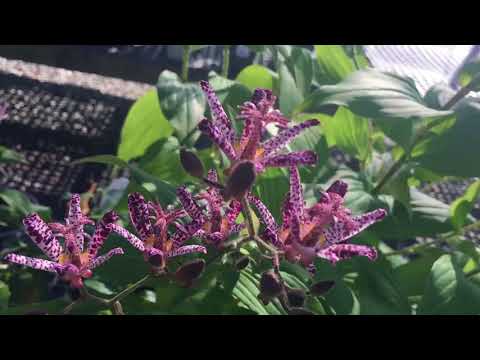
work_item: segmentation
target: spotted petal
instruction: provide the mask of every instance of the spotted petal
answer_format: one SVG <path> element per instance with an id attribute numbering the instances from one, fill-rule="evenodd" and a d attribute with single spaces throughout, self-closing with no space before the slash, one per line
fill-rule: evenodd
<path id="1" fill-rule="evenodd" d="M 112 231 L 111 227 L 108 227 L 109 224 L 112 224 L 119 220 L 119 216 L 113 211 L 111 211 L 106 214 L 103 217 L 97 224 L 93 237 L 89 244 L 88 251 L 90 261 L 94 260 L 96 256 L 98 251 Z"/>
<path id="2" fill-rule="evenodd" d="M 177 196 L 180 202 L 187 213 L 193 220 L 203 223 L 205 220 L 205 216 L 202 211 L 202 210 L 197 204 L 193 198 L 191 194 L 187 189 L 186 186 L 182 186 L 177 189 Z"/>
<path id="3" fill-rule="evenodd" d="M 31 214 L 24 219 L 23 222 L 26 232 L 32 240 L 50 259 L 54 261 L 58 261 L 59 256 L 62 251 L 62 249 L 58 241 L 49 227 L 40 217 L 38 214 Z"/>
<path id="4" fill-rule="evenodd" d="M 233 140 L 234 135 L 232 125 L 219 100 L 210 84 L 206 81 L 201 81 L 200 84 L 201 88 L 205 94 L 214 120 L 214 123 L 218 126 L 225 129 L 225 134 L 231 143 Z"/>
<path id="5" fill-rule="evenodd" d="M 233 147 L 232 142 L 228 137 L 219 127 L 215 126 L 212 122 L 207 119 L 205 119 L 200 122 L 198 126 L 200 131 L 206 135 L 219 147 L 230 160 L 236 160 L 237 156 Z"/>
<path id="6" fill-rule="evenodd" d="M 240 202 L 236 200 L 232 200 L 230 204 L 225 213 L 225 215 L 227 219 L 229 225 L 234 225 L 239 215 L 242 210 L 242 206 Z"/>
<path id="7" fill-rule="evenodd" d="M 313 165 L 317 162 L 318 158 L 315 152 L 307 150 L 308 151 L 302 151 L 272 156 L 261 161 L 263 167 L 286 167 L 304 165 Z"/>
<path id="8" fill-rule="evenodd" d="M 203 246 L 197 245 L 189 245 L 187 246 L 183 246 L 179 248 L 168 253 L 168 257 L 170 258 L 178 256 L 180 256 L 193 253 L 200 253 L 205 254 L 207 253 L 207 249 Z"/>
<path id="9" fill-rule="evenodd" d="M 301 219 L 303 215 L 304 207 L 304 202 L 303 193 L 300 176 L 299 172 L 297 167 L 291 165 L 290 170 L 290 203 L 292 212 Z"/>
<path id="10" fill-rule="evenodd" d="M 302 132 L 307 129 L 311 127 L 319 125 L 321 123 L 317 120 L 313 119 L 312 120 L 308 120 L 298 125 L 283 130 L 276 136 L 266 141 L 263 145 L 264 152 L 263 154 L 265 158 L 270 156 L 274 154 L 280 150 L 290 142 Z"/>
<path id="11" fill-rule="evenodd" d="M 108 224 L 106 227 L 110 229 L 118 234 L 124 238 L 133 246 L 137 249 L 143 252 L 145 251 L 145 246 L 143 242 L 139 238 L 132 234 L 130 232 L 118 225 L 113 223 L 114 224 Z"/>
<path id="12" fill-rule="evenodd" d="M 321 250 L 317 252 L 317 256 L 325 259 L 335 265 L 339 261 L 349 259 L 355 256 L 365 256 L 374 261 L 377 257 L 377 252 L 374 248 L 366 246 L 361 245 L 347 244 L 335 244 Z"/>
<path id="13" fill-rule="evenodd" d="M 335 193 L 339 195 L 343 198 L 344 198 L 348 190 L 348 184 L 345 182 L 341 180 L 338 180 L 334 182 L 327 190 L 328 193 Z"/>
<path id="14" fill-rule="evenodd" d="M 42 259 L 33 258 L 20 255 L 12 254 L 8 254 L 4 259 L 8 262 L 29 267 L 34 269 L 39 270 L 56 273 L 59 266 L 59 264 L 55 262 Z"/>
<path id="15" fill-rule="evenodd" d="M 177 230 L 173 235 L 171 239 L 173 242 L 173 248 L 176 249 L 180 247 L 186 241 L 196 234 L 200 229 L 202 225 L 201 223 L 194 221 L 193 222 L 188 224 L 183 227 L 183 229 L 179 228 Z"/>
<path id="16" fill-rule="evenodd" d="M 93 269 L 101 265 L 116 255 L 123 255 L 124 253 L 123 249 L 121 248 L 116 248 L 111 250 L 105 255 L 97 257 L 90 263 L 89 269 Z"/>
<path id="17" fill-rule="evenodd" d="M 148 204 L 143 196 L 139 193 L 131 193 L 128 198 L 128 203 L 129 213 L 131 221 L 140 237 L 143 240 L 149 237 L 152 233 L 152 227 L 150 221 Z"/>
<path id="18" fill-rule="evenodd" d="M 377 209 L 377 210 L 358 216 L 354 216 L 348 223 L 338 220 L 329 226 L 325 231 L 325 235 L 326 239 L 329 244 L 334 244 L 344 242 L 361 232 L 373 224 L 382 220 L 386 216 L 387 212 L 383 209 Z"/>

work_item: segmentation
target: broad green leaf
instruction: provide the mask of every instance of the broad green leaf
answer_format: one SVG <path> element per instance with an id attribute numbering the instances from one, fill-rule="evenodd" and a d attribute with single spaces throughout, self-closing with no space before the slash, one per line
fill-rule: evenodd
<path id="1" fill-rule="evenodd" d="M 450 206 L 451 219 L 454 226 L 458 231 L 465 224 L 467 215 L 471 212 L 480 193 L 480 180 L 477 180 L 468 187 L 464 195 L 456 199 Z"/>
<path id="2" fill-rule="evenodd" d="M 7 309 L 9 301 L 10 295 L 10 291 L 8 287 L 4 282 L 0 281 L 0 310 L 3 310 Z"/>
<path id="3" fill-rule="evenodd" d="M 180 185 L 188 179 L 188 175 L 183 168 L 180 161 L 180 145 L 176 137 L 170 137 L 166 139 L 161 139 L 148 148 L 145 155 L 140 160 L 138 166 L 146 172 L 172 184 L 176 185 Z"/>
<path id="4" fill-rule="evenodd" d="M 320 77 L 316 80 L 321 84 L 336 84 L 342 80 L 351 73 L 355 71 L 355 65 L 345 52 L 341 45 L 315 45 L 315 49 L 317 61 L 320 66 Z"/>
<path id="5" fill-rule="evenodd" d="M 73 166 L 81 164 L 90 163 L 94 163 L 117 166 L 121 168 L 126 168 L 129 166 L 127 162 L 120 158 L 116 156 L 112 155 L 95 155 L 97 156 L 93 156 L 84 158 L 74 161 L 71 165 Z"/>
<path id="6" fill-rule="evenodd" d="M 325 85 L 310 95 L 296 110 L 303 112 L 317 112 L 318 108 L 328 104 L 333 104 L 347 107 L 354 113 L 368 118 L 393 119 L 406 119 L 430 117 L 441 117 L 450 115 L 452 111 L 443 111 L 428 107 L 426 103 L 418 91 L 412 79 L 371 69 L 364 69 L 351 74 L 341 82 L 335 85 Z"/>
<path id="7" fill-rule="evenodd" d="M 369 157 L 370 151 L 370 140 L 369 133 L 370 133 L 368 120 L 359 116 L 354 114 L 345 107 L 341 107 L 337 111 L 335 115 L 329 119 L 322 122 L 322 127 L 328 142 L 329 148 L 335 145 L 347 153 L 363 161 L 364 161 Z"/>
<path id="8" fill-rule="evenodd" d="M 278 68 L 279 78 L 279 104 L 281 112 L 288 117 L 292 114 L 294 110 L 304 99 L 301 90 L 297 86 L 294 76 L 290 71 L 285 63 L 280 63 Z"/>
<path id="9" fill-rule="evenodd" d="M 296 86 L 300 91 L 302 98 L 309 94 L 313 78 L 313 62 L 312 55 L 310 51 L 306 49 L 298 47 L 294 47 L 292 50 L 291 55 L 287 58 L 285 62 L 289 69 L 291 74 L 293 74 L 295 81 Z"/>
<path id="10" fill-rule="evenodd" d="M 258 177 L 254 190 L 256 194 L 264 203 L 276 219 L 280 219 L 280 210 L 286 195 L 289 190 L 289 180 L 287 174 L 282 169 L 276 168 L 269 168 Z"/>
<path id="11" fill-rule="evenodd" d="M 145 150 L 156 141 L 164 137 L 170 136 L 173 132 L 173 128 L 167 120 L 160 109 L 158 97 L 156 90 L 152 90 L 136 101 L 130 110 L 122 129 L 120 144 L 118 150 L 118 156 L 125 161 L 135 158 L 144 154 Z"/>
<path id="12" fill-rule="evenodd" d="M 0 191 L 0 200 L 4 202 L 6 206 L 0 205 L 0 209 L 4 214 L 1 218 L 8 224 L 16 226 L 20 225 L 22 218 L 32 213 L 38 213 L 41 217 L 47 221 L 51 218 L 51 208 L 41 205 L 32 203 L 28 197 L 24 193 L 10 189 L 5 189 Z"/>
<path id="13" fill-rule="evenodd" d="M 253 91 L 258 88 L 271 89 L 272 91 L 273 87 L 274 75 L 272 71 L 265 67 L 260 65 L 251 65 L 244 68 L 237 76 L 236 81 L 244 85 L 251 91 Z"/>
<path id="14" fill-rule="evenodd" d="M 467 314 L 476 315 L 480 314 L 480 287 L 472 283 L 466 278 L 458 261 L 455 256 L 449 255 L 442 255 L 433 265 L 425 287 L 423 298 L 418 311 L 419 314 L 430 315 L 436 314 L 467 315 Z"/>
<path id="15" fill-rule="evenodd" d="M 96 280 L 92 279 L 88 279 L 84 282 L 86 287 L 95 291 L 100 294 L 105 295 L 112 295 L 115 293 L 110 289 L 103 282 Z"/>
<path id="16" fill-rule="evenodd" d="M 7 148 L 3 146 L 0 146 L 0 163 L 14 163 L 18 162 L 27 163 L 26 160 L 23 155 L 19 153 Z"/>
<path id="17" fill-rule="evenodd" d="M 358 276 L 354 284 L 358 290 L 361 307 L 361 315 L 404 315 L 411 314 L 411 309 L 406 296 L 400 290 L 398 282 L 395 278 L 388 262 L 381 258 L 374 262 L 362 257 L 358 257 L 354 259 L 355 267 L 358 271 Z"/>
<path id="18" fill-rule="evenodd" d="M 399 266 L 394 269 L 394 274 L 398 281 L 399 289 L 405 294 L 410 297 L 415 296 L 420 296 L 422 295 L 433 264 L 439 257 L 443 255 L 442 251 L 436 248 L 430 248 L 429 251 L 423 252 L 416 258 L 404 264 Z"/>
<path id="19" fill-rule="evenodd" d="M 160 75 L 157 85 L 157 89 L 160 106 L 163 113 L 175 130 L 175 133 L 181 143 L 194 129 L 202 119 L 206 106 L 206 101 L 203 93 L 198 84 L 190 83 L 186 84 L 174 73 L 167 70 Z M 189 145 L 193 145 L 197 137 L 194 136 L 189 139 Z"/>
<path id="20" fill-rule="evenodd" d="M 441 175 L 447 175 L 463 177 L 475 177 L 480 176 L 480 165 L 477 154 L 480 153 L 480 143 L 477 136 L 480 130 L 480 104 L 473 100 L 466 99 L 457 105 L 455 109 L 456 120 L 449 128 L 444 130 L 439 134 L 432 134 L 432 139 L 426 143 L 421 154 L 415 157 L 421 166 Z"/>

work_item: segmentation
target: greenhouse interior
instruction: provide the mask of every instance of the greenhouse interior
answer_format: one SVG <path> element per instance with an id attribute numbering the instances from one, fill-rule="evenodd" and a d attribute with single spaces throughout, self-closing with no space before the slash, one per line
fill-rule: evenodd
<path id="1" fill-rule="evenodd" d="M 480 315 L 480 105 L 480 45 L 0 45 L 0 315 L 225 315 L 229 316 L 262 315 Z"/>

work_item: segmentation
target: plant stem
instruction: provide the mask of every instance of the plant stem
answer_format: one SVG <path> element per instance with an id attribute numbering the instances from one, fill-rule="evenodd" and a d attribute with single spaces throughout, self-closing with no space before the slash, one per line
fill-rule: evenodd
<path id="1" fill-rule="evenodd" d="M 423 140 L 430 130 L 441 123 L 446 119 L 444 116 L 433 121 L 422 129 L 420 129 L 405 154 L 401 157 L 394 163 L 390 169 L 380 181 L 373 191 L 374 194 L 378 194 L 381 190 L 386 184 L 396 173 L 410 156 L 412 151 L 419 141 Z M 480 72 L 471 80 L 469 84 L 459 90 L 447 103 L 443 108 L 443 110 L 449 110 L 455 105 L 462 99 L 480 83 Z"/>
<path id="2" fill-rule="evenodd" d="M 222 76 L 226 78 L 228 78 L 229 73 L 230 61 L 230 49 L 231 45 L 224 45 L 223 52 L 223 59 Z"/>
<path id="3" fill-rule="evenodd" d="M 108 306 L 112 306 L 117 302 L 129 295 L 145 283 L 151 278 L 151 274 L 147 274 L 147 275 L 134 284 L 128 287 L 119 293 L 114 297 L 107 302 Z"/>
<path id="4" fill-rule="evenodd" d="M 246 224 L 248 233 L 251 240 L 254 240 L 256 236 L 255 235 L 255 231 L 254 227 L 251 213 L 251 209 L 247 200 L 245 196 L 244 196 L 241 201 L 242 209 L 242 213 L 245 219 Z"/>
<path id="5" fill-rule="evenodd" d="M 477 269 L 471 270 L 471 271 L 466 273 L 465 276 L 467 277 L 471 277 L 480 273 L 480 268 L 475 268 Z"/>
<path id="6" fill-rule="evenodd" d="M 431 242 L 419 244 L 415 244 L 411 246 L 395 251 L 394 251 L 384 254 L 385 257 L 400 255 L 406 255 L 411 254 L 435 244 L 438 241 L 431 241 Z"/>
<path id="7" fill-rule="evenodd" d="M 189 73 L 190 57 L 191 53 L 191 45 L 185 45 L 184 48 L 184 50 L 182 62 L 182 79 L 185 83 L 186 82 L 188 81 Z"/>

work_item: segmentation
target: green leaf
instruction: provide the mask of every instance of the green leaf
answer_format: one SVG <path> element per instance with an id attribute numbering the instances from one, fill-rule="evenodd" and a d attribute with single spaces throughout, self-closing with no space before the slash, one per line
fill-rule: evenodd
<path id="1" fill-rule="evenodd" d="M 0 163 L 14 163 L 18 162 L 27 163 L 27 162 L 23 155 L 19 153 L 7 148 L 3 146 L 0 146 Z"/>
<path id="2" fill-rule="evenodd" d="M 269 45 L 246 45 L 249 49 L 255 52 L 262 52 L 266 50 L 268 46 Z"/>
<path id="3" fill-rule="evenodd" d="M 100 294 L 105 295 L 112 295 L 115 293 L 110 289 L 102 282 L 97 280 L 92 279 L 88 279 L 84 281 L 86 287 L 95 291 Z"/>
<path id="4" fill-rule="evenodd" d="M 355 65 L 345 52 L 341 45 L 315 45 L 315 49 L 317 61 L 320 67 L 319 77 L 317 81 L 321 84 L 336 84 L 342 80 L 351 73 L 355 71 Z"/>
<path id="5" fill-rule="evenodd" d="M 280 63 L 278 68 L 279 78 L 279 104 L 281 112 L 287 116 L 287 117 L 291 115 L 296 107 L 301 104 L 304 98 L 301 91 L 297 86 L 294 76 L 290 71 L 285 63 Z"/>
<path id="6" fill-rule="evenodd" d="M 455 109 L 456 120 L 449 128 L 445 129 L 438 134 L 431 134 L 432 139 L 425 144 L 423 151 L 414 158 L 419 162 L 421 166 L 441 175 L 447 175 L 463 177 L 475 177 L 480 176 L 480 163 L 478 160 L 478 153 L 480 153 L 480 143 L 477 136 L 480 131 L 480 105 L 475 100 L 466 99 L 459 103 Z"/>
<path id="7" fill-rule="evenodd" d="M 0 310 L 2 310 L 2 311 L 8 308 L 9 299 L 11 294 L 9 289 L 8 287 L 4 282 L 0 281 Z"/>
<path id="8" fill-rule="evenodd" d="M 181 142 L 194 130 L 202 119 L 206 106 L 206 101 L 203 93 L 198 84 L 194 84 L 190 83 L 186 84 L 182 82 L 180 78 L 174 73 L 167 70 L 160 75 L 157 85 L 158 96 L 162 112 L 176 131 L 176 135 Z M 189 145 L 193 145 L 197 138 L 192 136 L 189 140 Z"/>
<path id="9" fill-rule="evenodd" d="M 244 68 L 237 76 L 236 81 L 244 85 L 251 91 L 253 91 L 258 88 L 269 89 L 273 90 L 274 73 L 266 67 L 259 65 L 251 65 Z"/>
<path id="10" fill-rule="evenodd" d="M 427 315 L 434 314 L 477 315 L 480 313 L 480 288 L 468 280 L 464 274 L 458 260 L 453 255 L 442 255 L 433 265 L 425 287 L 423 298 L 418 310 L 419 314 Z"/>
<path id="11" fill-rule="evenodd" d="M 32 213 L 37 213 L 44 219 L 48 221 L 51 217 L 51 208 L 41 205 L 32 203 L 28 197 L 24 193 L 10 189 L 5 189 L 0 191 L 0 200 L 6 203 L 7 207 L 3 218 L 7 223 L 15 226 L 20 225 L 22 218 Z M 1 205 L 0 209 L 4 209 Z"/>
<path id="12" fill-rule="evenodd" d="M 344 107 L 340 107 L 337 111 L 334 117 L 331 118 L 322 122 L 322 127 L 328 142 L 329 147 L 335 146 L 335 145 L 347 153 L 363 161 L 364 161 L 370 156 L 370 139 L 369 135 L 370 133 L 368 120 L 352 113 L 351 111 Z"/>
<path id="13" fill-rule="evenodd" d="M 142 169 L 150 174 L 170 183 L 175 185 L 179 185 L 185 182 L 189 176 L 184 170 L 181 164 L 179 155 L 180 145 L 176 137 L 170 137 L 168 138 L 159 140 L 148 148 L 145 156 L 141 158 L 138 165 Z"/>
<path id="14" fill-rule="evenodd" d="M 406 296 L 400 290 L 399 283 L 395 278 L 388 262 L 381 258 L 374 262 L 362 257 L 358 257 L 354 259 L 355 268 L 358 270 L 358 277 L 355 282 L 355 285 L 358 290 L 361 307 L 361 315 L 398 315 L 411 314 L 411 309 Z"/>
<path id="15" fill-rule="evenodd" d="M 144 154 L 145 150 L 156 141 L 164 137 L 170 136 L 173 132 L 173 128 L 169 123 L 161 111 L 156 90 L 152 90 L 136 101 L 130 110 L 122 129 L 120 144 L 118 150 L 118 156 L 125 161 L 135 158 Z"/>
<path id="16" fill-rule="evenodd" d="M 380 72 L 371 68 L 354 72 L 337 85 L 325 85 L 310 95 L 296 110 L 303 112 L 316 112 L 321 107 L 327 104 L 333 104 L 347 107 L 356 114 L 369 118 L 392 119 L 405 119 L 429 117 L 439 117 L 451 115 L 452 111 L 442 111 L 429 108 L 416 88 L 412 79 L 399 76 L 393 74 Z"/>
<path id="17" fill-rule="evenodd" d="M 255 193 L 264 203 L 276 219 L 280 219 L 280 210 L 286 195 L 289 190 L 289 180 L 287 175 L 282 169 L 276 168 L 269 168 L 257 179 L 255 187 Z"/>
<path id="18" fill-rule="evenodd" d="M 480 180 L 477 180 L 468 187 L 464 195 L 458 198 L 450 205 L 450 209 L 451 219 L 453 224 L 457 230 L 460 230 L 464 225 L 466 221 L 467 215 L 471 212 L 480 193 Z"/>
<path id="19" fill-rule="evenodd" d="M 293 47 L 290 55 L 285 62 L 289 69 L 291 74 L 293 74 L 295 81 L 296 87 L 299 89 L 302 96 L 303 97 L 310 93 L 310 90 L 313 78 L 313 64 L 312 55 L 310 51 L 306 49 L 298 47 Z"/>
<path id="20" fill-rule="evenodd" d="M 98 156 L 93 156 L 80 159 L 73 162 L 70 164 L 73 166 L 81 164 L 90 163 L 94 163 L 117 166 L 121 168 L 126 168 L 129 166 L 127 162 L 120 158 L 116 156 L 112 155 L 96 155 Z"/>

